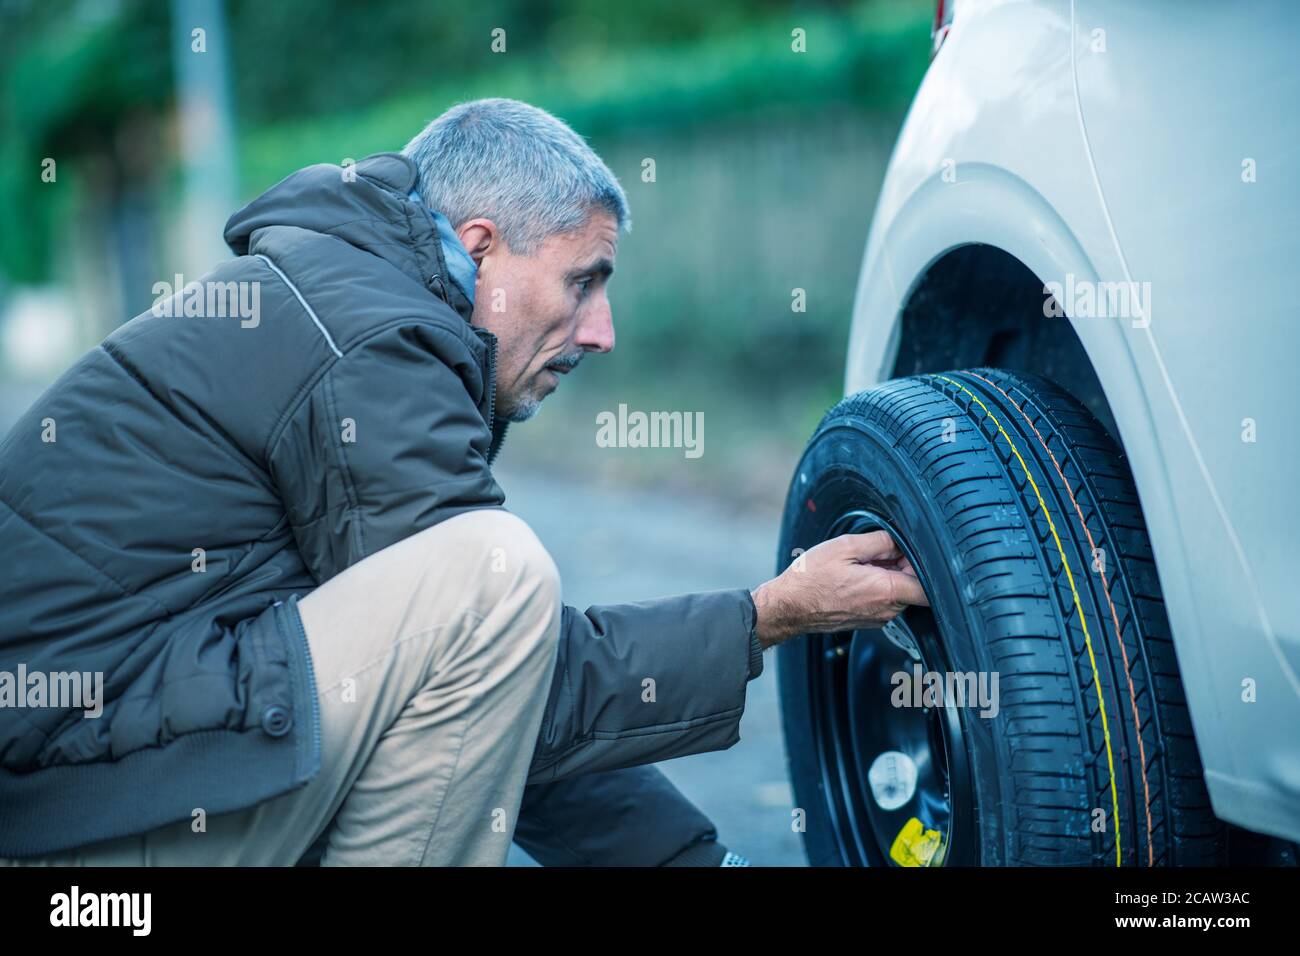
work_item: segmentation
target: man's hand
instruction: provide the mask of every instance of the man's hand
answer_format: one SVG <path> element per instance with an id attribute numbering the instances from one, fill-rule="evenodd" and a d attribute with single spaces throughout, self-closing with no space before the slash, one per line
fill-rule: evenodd
<path id="1" fill-rule="evenodd" d="M 752 591 L 757 611 L 757 636 L 764 649 L 803 633 L 832 632 L 882 626 L 909 605 L 928 605 L 928 601 L 912 567 L 886 531 L 875 531 L 864 534 L 847 534 L 826 541 L 810 549 L 780 575 Z"/>

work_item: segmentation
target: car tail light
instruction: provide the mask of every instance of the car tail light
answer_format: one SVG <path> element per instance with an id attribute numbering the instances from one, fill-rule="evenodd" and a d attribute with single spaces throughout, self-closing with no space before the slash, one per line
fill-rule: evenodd
<path id="1" fill-rule="evenodd" d="M 950 31 L 953 15 L 953 7 L 956 0 L 937 0 L 932 31 L 932 59 L 936 54 Z"/>

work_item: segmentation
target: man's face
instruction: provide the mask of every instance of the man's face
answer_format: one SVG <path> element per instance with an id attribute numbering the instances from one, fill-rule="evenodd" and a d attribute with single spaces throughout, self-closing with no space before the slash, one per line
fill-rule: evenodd
<path id="1" fill-rule="evenodd" d="M 616 255 L 617 221 L 613 215 L 599 210 L 581 229 L 549 237 L 528 256 L 513 255 L 503 242 L 494 224 L 487 220 L 471 220 L 457 229 L 464 244 L 478 264 L 473 322 L 497 336 L 496 413 L 509 421 L 523 421 L 535 414 L 544 398 L 557 387 L 559 377 L 574 369 L 587 352 L 609 352 L 615 343 L 607 286 Z"/>

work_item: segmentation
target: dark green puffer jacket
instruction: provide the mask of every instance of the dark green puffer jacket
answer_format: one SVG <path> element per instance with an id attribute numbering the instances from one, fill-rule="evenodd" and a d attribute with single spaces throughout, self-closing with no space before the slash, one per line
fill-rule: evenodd
<path id="1" fill-rule="evenodd" d="M 451 281 L 433 218 L 410 194 L 416 171 L 402 156 L 381 153 L 352 167 L 313 166 L 291 175 L 231 218 L 225 238 L 236 255 L 199 281 L 257 284 L 257 318 L 141 315 L 119 328 L 61 377 L 18 422 L 0 446 L 0 673 L 100 672 L 104 681 L 103 715 L 90 718 L 77 708 L 0 706 L 0 857 L 36 856 L 147 830 L 189 816 L 196 807 L 213 814 L 245 808 L 306 784 L 320 767 L 320 731 L 310 658 L 296 599 L 359 560 L 455 514 L 505 502 L 489 466 L 505 430 L 493 421 L 494 339 L 468 323 L 471 305 Z M 728 746 L 736 741 L 746 681 L 761 670 L 749 593 L 740 589 L 629 605 L 565 611 L 561 651 L 529 782 L 536 784 Z M 648 706 L 639 697 L 644 676 L 656 677 L 659 702 Z"/>

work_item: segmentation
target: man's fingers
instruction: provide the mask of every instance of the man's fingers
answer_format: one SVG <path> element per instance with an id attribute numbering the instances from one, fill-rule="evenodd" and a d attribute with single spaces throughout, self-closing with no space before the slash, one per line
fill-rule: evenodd
<path id="1" fill-rule="evenodd" d="M 882 573 L 891 575 L 892 594 L 895 604 L 929 606 L 928 599 L 919 581 L 914 575 L 899 571 L 891 571 L 882 569 Z"/>
<path id="2" fill-rule="evenodd" d="M 887 531 L 879 530 L 860 534 L 849 534 L 842 536 L 856 560 L 860 562 L 897 560 L 902 554 L 892 537 Z"/>

